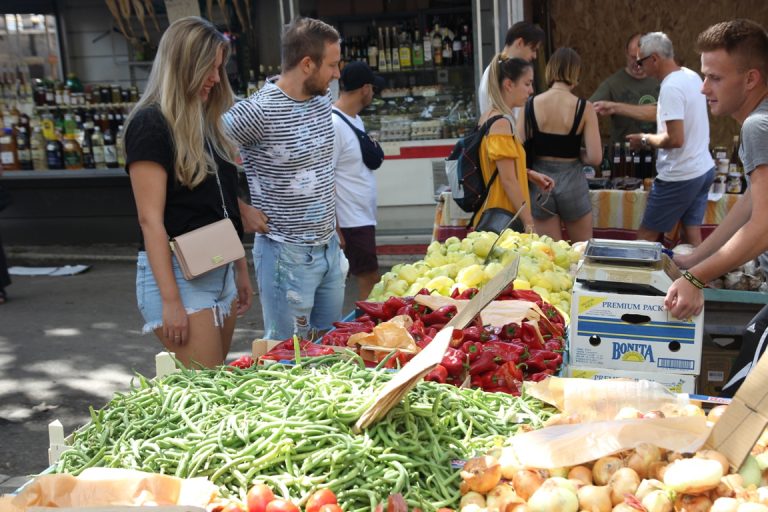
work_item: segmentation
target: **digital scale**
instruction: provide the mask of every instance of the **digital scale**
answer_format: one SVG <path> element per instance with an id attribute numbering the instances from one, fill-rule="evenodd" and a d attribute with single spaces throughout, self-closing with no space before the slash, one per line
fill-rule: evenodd
<path id="1" fill-rule="evenodd" d="M 576 281 L 591 290 L 609 292 L 664 296 L 671 285 L 682 274 L 673 262 L 662 250 L 662 244 L 657 242 L 598 239 L 591 239 L 587 244 L 583 260 L 576 274 Z"/>

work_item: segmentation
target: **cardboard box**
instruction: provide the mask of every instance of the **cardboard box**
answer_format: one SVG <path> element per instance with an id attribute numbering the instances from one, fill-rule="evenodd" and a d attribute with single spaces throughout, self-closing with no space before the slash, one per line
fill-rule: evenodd
<path id="1" fill-rule="evenodd" d="M 679 374 L 696 375 L 700 373 L 704 318 L 702 313 L 690 321 L 683 321 L 673 318 L 664 307 L 664 296 L 621 294 L 589 290 L 580 283 L 575 283 L 573 290 L 569 344 L 570 363 L 575 366 L 605 368 L 630 371 L 654 372 L 659 371 Z"/>
<path id="2" fill-rule="evenodd" d="M 656 382 L 661 384 L 674 393 L 684 393 L 691 394 L 695 393 L 696 383 L 696 377 L 692 375 L 676 374 L 664 372 L 639 372 L 618 370 L 601 368 L 590 368 L 584 367 L 566 366 L 563 373 L 566 377 L 583 378 L 593 380 L 601 380 L 619 378 L 637 380 L 646 380 Z"/>
<path id="3" fill-rule="evenodd" d="M 704 346 L 701 362 L 701 372 L 697 380 L 697 393 L 709 396 L 718 396 L 720 393 L 729 376 L 732 365 L 739 352 L 738 350 L 726 349 L 714 346 Z"/>

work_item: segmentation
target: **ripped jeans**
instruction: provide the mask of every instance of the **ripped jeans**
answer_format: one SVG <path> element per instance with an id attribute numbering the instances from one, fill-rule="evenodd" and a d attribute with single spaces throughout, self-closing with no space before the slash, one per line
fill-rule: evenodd
<path id="1" fill-rule="evenodd" d="M 296 334 L 306 339 L 312 330 L 329 330 L 334 322 L 340 320 L 342 311 L 346 277 L 341 268 L 340 256 L 341 252 L 338 239 L 335 235 L 326 245 L 306 246 L 275 241 L 265 236 L 255 236 L 253 254 L 256 283 L 259 291 L 264 321 L 266 339 L 285 340 Z"/>

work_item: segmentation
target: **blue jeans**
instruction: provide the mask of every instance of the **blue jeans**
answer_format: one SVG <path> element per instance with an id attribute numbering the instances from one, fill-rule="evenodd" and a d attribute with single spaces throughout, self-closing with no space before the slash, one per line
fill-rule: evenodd
<path id="1" fill-rule="evenodd" d="M 329 330 L 334 322 L 340 320 L 342 311 L 346 277 L 342 270 L 340 258 L 341 251 L 338 239 L 335 235 L 327 244 L 314 246 L 277 242 L 265 236 L 255 236 L 253 254 L 256 281 L 262 306 L 266 339 L 284 340 L 296 335 L 307 338 L 312 330 Z"/>

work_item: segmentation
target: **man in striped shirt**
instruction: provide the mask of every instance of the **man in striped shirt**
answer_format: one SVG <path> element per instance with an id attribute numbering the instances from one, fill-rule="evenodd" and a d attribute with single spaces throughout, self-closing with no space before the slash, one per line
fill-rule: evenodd
<path id="1" fill-rule="evenodd" d="M 239 144 L 250 191 L 251 205 L 241 202 L 240 209 L 246 231 L 256 232 L 253 250 L 255 273 L 263 311 L 266 339 L 287 339 L 295 334 L 307 338 L 312 332 L 327 331 L 341 316 L 345 276 L 341 269 L 339 240 L 335 228 L 335 198 L 333 162 L 334 130 L 331 114 L 332 104 L 328 89 L 330 81 L 339 77 L 340 37 L 335 29 L 321 21 L 300 17 L 287 26 L 282 36 L 282 74 L 268 80 L 264 87 L 246 100 L 237 103 L 223 118 L 227 133 Z"/>

